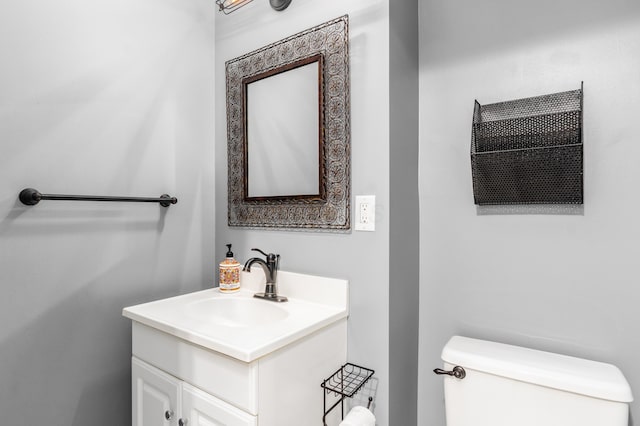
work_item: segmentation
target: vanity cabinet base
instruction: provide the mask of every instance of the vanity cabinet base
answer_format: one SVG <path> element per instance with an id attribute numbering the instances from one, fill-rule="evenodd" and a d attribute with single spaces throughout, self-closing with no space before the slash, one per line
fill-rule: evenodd
<path id="1" fill-rule="evenodd" d="M 347 327 L 345 318 L 258 359 L 248 363 L 218 353 L 134 321 L 133 332 L 132 388 L 133 394 L 133 426 L 179 426 L 179 419 L 188 419 L 188 426 L 223 424 L 230 426 L 280 426 L 321 425 L 323 392 L 320 384 L 327 373 L 346 362 Z M 174 412 L 167 421 L 168 411 Z"/>
<path id="2" fill-rule="evenodd" d="M 190 426 L 207 426 L 221 424 L 228 426 L 258 426 L 257 418 L 210 395 L 134 357 L 132 361 L 132 387 L 133 403 L 132 426 L 163 426 L 167 425 Z"/>

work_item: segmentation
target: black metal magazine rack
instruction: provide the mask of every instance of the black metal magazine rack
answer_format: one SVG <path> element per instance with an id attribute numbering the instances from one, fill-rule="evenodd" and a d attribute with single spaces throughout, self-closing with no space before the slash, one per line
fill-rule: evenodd
<path id="1" fill-rule="evenodd" d="M 325 390 L 324 395 L 323 408 L 324 412 L 323 419 L 323 425 L 327 426 L 326 421 L 327 416 L 336 406 L 341 405 L 342 417 L 344 419 L 344 399 L 348 397 L 350 398 L 354 396 L 374 374 L 373 370 L 350 363 L 345 364 L 329 377 L 322 382 L 321 387 Z M 327 409 L 327 395 L 330 395 L 331 393 L 339 398 L 331 407 Z M 369 397 L 369 406 L 373 398 Z"/>
<path id="2" fill-rule="evenodd" d="M 485 105 L 475 102 L 471 150 L 473 186 L 475 204 L 482 205 L 517 204 L 583 204 L 583 144 L 582 140 L 583 116 L 583 85 L 580 89 L 576 90 Z"/>

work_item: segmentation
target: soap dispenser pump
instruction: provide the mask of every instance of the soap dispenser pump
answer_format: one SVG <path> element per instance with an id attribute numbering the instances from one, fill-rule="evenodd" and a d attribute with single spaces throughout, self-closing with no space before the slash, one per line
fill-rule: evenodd
<path id="1" fill-rule="evenodd" d="M 226 258 L 219 264 L 219 290 L 224 293 L 230 293 L 237 292 L 240 288 L 240 276 L 241 264 L 234 258 L 234 254 L 231 250 L 232 244 L 226 244 L 228 250 L 226 254 Z"/>

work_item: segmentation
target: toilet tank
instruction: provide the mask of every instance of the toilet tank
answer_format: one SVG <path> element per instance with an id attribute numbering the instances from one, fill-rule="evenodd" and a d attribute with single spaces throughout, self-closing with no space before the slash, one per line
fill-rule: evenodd
<path id="1" fill-rule="evenodd" d="M 520 347 L 458 336 L 453 336 L 443 349 L 442 356 L 445 370 L 451 371 L 455 366 L 463 367 L 467 375 L 462 379 L 444 375 L 444 384 L 447 426 L 628 426 L 628 405 L 633 399 L 629 385 L 619 369 L 613 365 Z"/>

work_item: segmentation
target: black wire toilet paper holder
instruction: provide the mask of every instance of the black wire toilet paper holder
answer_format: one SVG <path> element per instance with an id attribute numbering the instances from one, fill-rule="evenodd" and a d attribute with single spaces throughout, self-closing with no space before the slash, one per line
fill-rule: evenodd
<path id="1" fill-rule="evenodd" d="M 329 413 L 340 404 L 341 406 L 341 415 L 344 420 L 344 401 L 346 397 L 350 398 L 354 396 L 374 374 L 374 370 L 350 363 L 347 363 L 342 366 L 328 378 L 323 381 L 321 386 L 325 391 L 323 394 L 323 425 L 327 426 L 326 418 Z M 332 394 L 340 398 L 327 410 L 327 395 Z M 367 408 L 369 408 L 372 402 L 372 397 L 369 397 Z"/>

